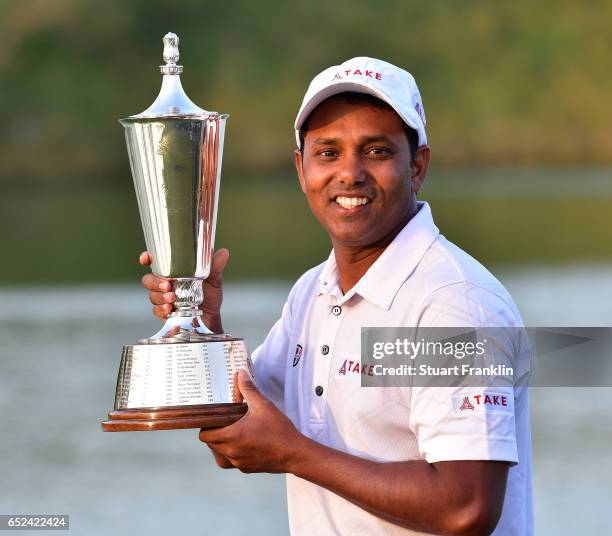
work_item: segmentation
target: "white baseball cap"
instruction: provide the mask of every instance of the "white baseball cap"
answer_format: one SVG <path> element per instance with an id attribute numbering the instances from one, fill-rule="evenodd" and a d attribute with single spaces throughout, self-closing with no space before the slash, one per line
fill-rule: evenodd
<path id="1" fill-rule="evenodd" d="M 345 92 L 355 92 L 369 94 L 385 102 L 393 108 L 407 125 L 415 130 L 418 134 L 418 146 L 427 144 L 425 127 L 426 119 L 421 97 L 414 77 L 408 72 L 384 61 L 367 57 L 357 57 L 348 60 L 339 65 L 330 67 L 319 74 L 313 79 L 305 95 L 295 122 L 295 131 L 298 148 L 300 148 L 300 138 L 299 133 L 306 119 L 317 106 L 326 99 L 334 95 Z"/>

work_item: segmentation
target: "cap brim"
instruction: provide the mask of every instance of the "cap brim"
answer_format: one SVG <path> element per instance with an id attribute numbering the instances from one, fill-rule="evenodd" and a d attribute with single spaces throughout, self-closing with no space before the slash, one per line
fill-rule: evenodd
<path id="1" fill-rule="evenodd" d="M 335 95 L 346 92 L 353 92 L 367 94 L 374 96 L 388 104 L 402 119 L 406 124 L 418 132 L 420 131 L 420 127 L 416 125 L 399 110 L 394 105 L 386 94 L 375 88 L 364 84 L 342 81 L 326 86 L 312 96 L 304 107 L 300 111 L 297 117 L 294 125 L 296 134 L 296 141 L 299 149 L 300 147 L 300 141 L 299 132 L 307 118 L 318 105 L 328 98 Z"/>

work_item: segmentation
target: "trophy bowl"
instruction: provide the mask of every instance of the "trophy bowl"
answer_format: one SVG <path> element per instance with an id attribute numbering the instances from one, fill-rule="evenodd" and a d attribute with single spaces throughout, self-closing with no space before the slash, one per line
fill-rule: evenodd
<path id="1" fill-rule="evenodd" d="M 246 367 L 253 377 L 253 369 L 244 339 L 227 334 L 213 333 L 202 321 L 203 282 L 210 274 L 215 234 L 225 127 L 228 115 L 204 110 L 195 105 L 183 91 L 180 78 L 183 68 L 179 65 L 178 36 L 169 32 L 163 39 L 165 64 L 159 67 L 163 77 L 160 93 L 152 105 L 142 113 L 120 120 L 125 132 L 126 142 L 146 245 L 152 260 L 152 273 L 171 281 L 176 297 L 174 309 L 161 329 L 153 336 L 123 347 L 117 380 L 114 409 L 102 424 L 103 431 L 125 431 L 220 427 L 233 423 L 246 413 L 247 405 L 237 401 L 233 374 Z"/>

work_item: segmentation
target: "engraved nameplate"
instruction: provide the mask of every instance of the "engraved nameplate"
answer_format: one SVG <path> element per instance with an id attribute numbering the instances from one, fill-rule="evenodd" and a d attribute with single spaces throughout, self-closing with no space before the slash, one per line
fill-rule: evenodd
<path id="1" fill-rule="evenodd" d="M 244 340 L 239 340 L 176 344 L 144 344 L 124 347 L 119 372 L 115 403 L 115 409 L 142 408 L 227 403 L 233 402 L 233 377 L 235 372 L 248 366 L 249 357 Z"/>

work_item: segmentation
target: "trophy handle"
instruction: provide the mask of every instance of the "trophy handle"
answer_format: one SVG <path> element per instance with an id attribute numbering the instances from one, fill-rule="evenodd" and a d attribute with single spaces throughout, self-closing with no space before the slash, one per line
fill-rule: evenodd
<path id="1" fill-rule="evenodd" d="M 222 340 L 232 336 L 225 334 L 214 334 L 204 323 L 201 317 L 202 313 L 200 306 L 204 300 L 203 287 L 203 280 L 196 278 L 178 278 L 173 280 L 173 290 L 176 295 L 175 308 L 159 331 L 150 338 L 138 341 L 142 344 L 180 342 L 196 342 L 218 340 Z"/>
<path id="2" fill-rule="evenodd" d="M 201 314 L 200 306 L 203 302 L 204 297 L 203 292 L 203 280 L 198 278 L 178 278 L 173 280 L 173 290 L 176 296 L 175 308 L 170 316 L 192 316 Z"/>

